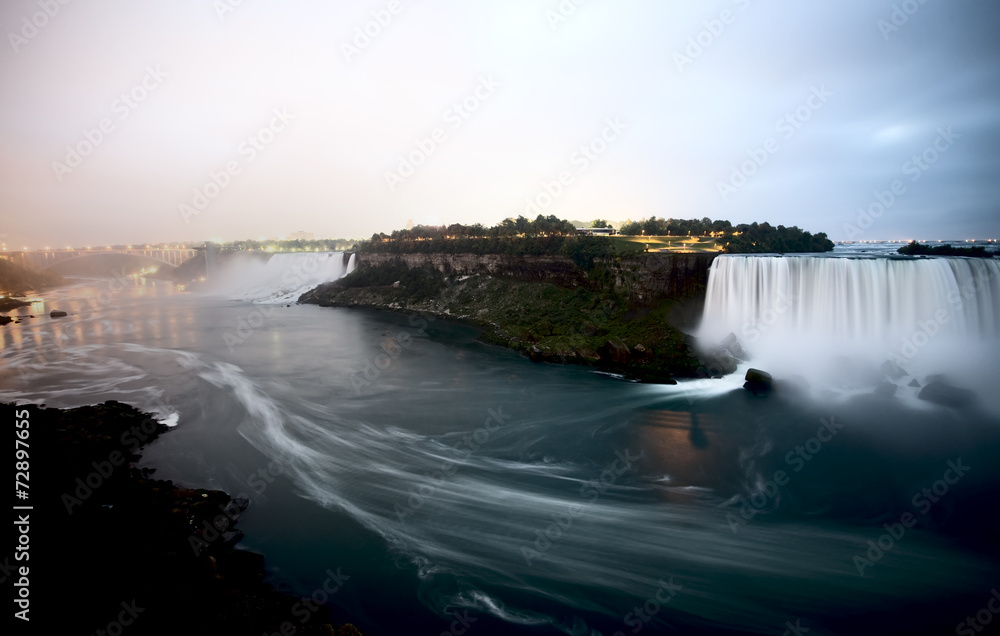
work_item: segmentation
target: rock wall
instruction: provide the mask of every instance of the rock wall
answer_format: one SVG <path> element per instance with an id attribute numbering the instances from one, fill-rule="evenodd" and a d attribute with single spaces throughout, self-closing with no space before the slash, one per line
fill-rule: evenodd
<path id="1" fill-rule="evenodd" d="M 525 256 L 458 254 L 399 254 L 363 253 L 357 255 L 356 265 L 360 268 L 379 265 L 398 259 L 404 262 L 410 267 L 431 267 L 448 276 L 482 274 L 510 277 L 528 281 L 546 281 L 568 287 L 592 284 L 610 284 L 620 290 L 624 290 L 641 302 L 652 303 L 664 298 L 701 301 L 706 288 L 709 268 L 716 255 L 708 253 L 688 254 L 650 253 L 631 258 L 613 259 L 596 259 L 598 267 L 588 273 L 577 266 L 568 256 Z"/>
<path id="2" fill-rule="evenodd" d="M 570 258 L 563 256 L 512 256 L 496 254 L 479 255 L 475 254 L 416 253 L 404 254 L 359 253 L 356 260 L 356 268 L 375 266 L 396 260 L 402 260 L 409 268 L 429 266 L 448 276 L 463 276 L 477 274 L 512 277 L 520 280 L 535 281 L 546 281 L 570 287 L 586 283 L 586 275 Z"/>

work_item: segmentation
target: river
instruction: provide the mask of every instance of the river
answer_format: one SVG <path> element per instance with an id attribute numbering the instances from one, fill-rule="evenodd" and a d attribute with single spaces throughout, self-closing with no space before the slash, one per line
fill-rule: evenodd
<path id="1" fill-rule="evenodd" d="M 790 633 L 805 627 L 813 634 L 947 633 L 986 604 L 997 581 L 998 420 L 989 408 L 949 409 L 909 398 L 885 399 L 866 393 L 812 388 L 755 398 L 741 388 L 745 364 L 732 376 L 662 385 L 630 383 L 580 367 L 535 364 L 510 351 L 478 343 L 476 329 L 448 321 L 374 311 L 262 304 L 185 291 L 162 280 L 78 280 L 17 313 L 36 316 L 0 329 L 0 399 L 69 407 L 116 399 L 149 411 L 176 428 L 145 449 L 142 465 L 157 469 L 156 477 L 246 496 L 253 502 L 240 521 L 243 548 L 262 553 L 275 583 L 308 596 L 334 577 L 343 584 L 327 601 L 366 634 L 472 634 Z M 70 312 L 67 318 L 48 318 L 51 308 Z"/>

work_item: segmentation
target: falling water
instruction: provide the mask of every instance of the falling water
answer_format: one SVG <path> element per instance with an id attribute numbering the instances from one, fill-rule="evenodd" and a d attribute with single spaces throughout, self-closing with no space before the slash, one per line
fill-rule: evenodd
<path id="1" fill-rule="evenodd" d="M 294 302 L 304 293 L 323 283 L 339 279 L 351 272 L 355 266 L 355 254 L 350 254 L 345 266 L 345 254 L 341 252 L 314 252 L 310 253 L 283 253 L 272 256 L 266 263 L 252 262 L 230 262 L 220 277 L 221 282 L 215 287 L 232 300 L 244 300 L 259 303 L 277 303 Z"/>
<path id="2" fill-rule="evenodd" d="M 916 375 L 963 371 L 973 381 L 984 372 L 978 363 L 987 363 L 1000 335 L 1000 263 L 993 259 L 963 258 L 849 258 L 806 256 L 722 256 L 712 262 L 700 335 L 709 342 L 716 342 L 734 332 L 756 366 L 769 365 L 770 370 L 808 374 L 834 360 L 849 357 L 875 364 L 891 359 Z"/>

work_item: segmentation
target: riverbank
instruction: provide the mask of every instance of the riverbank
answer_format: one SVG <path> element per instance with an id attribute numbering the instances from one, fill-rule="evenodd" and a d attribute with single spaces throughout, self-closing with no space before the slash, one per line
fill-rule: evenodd
<path id="1" fill-rule="evenodd" d="M 260 554 L 234 548 L 242 535 L 235 525 L 248 502 L 216 490 L 194 489 L 152 478 L 153 470 L 135 468 L 141 448 L 170 429 L 134 408 L 113 400 L 102 404 L 66 410 L 0 404 L 4 422 L 27 422 L 18 429 L 28 431 L 29 498 L 18 503 L 32 505 L 30 569 L 32 625 L 66 629 L 66 633 L 90 633 L 128 624 L 129 634 L 217 633 L 254 635 L 287 632 L 294 626 L 294 634 L 354 636 L 359 632 L 348 624 L 335 630 L 327 607 L 314 605 L 305 613 L 302 600 L 286 594 L 265 581 L 264 559 Z"/>
<path id="2" fill-rule="evenodd" d="M 694 339 L 670 323 L 683 304 L 682 298 L 644 298 L 615 285 L 608 270 L 577 271 L 575 278 L 561 271 L 560 285 L 542 280 L 481 273 L 448 276 L 431 267 L 413 266 L 401 261 L 388 261 L 356 270 L 341 280 L 322 285 L 300 297 L 300 302 L 332 307 L 361 307 L 403 312 L 418 312 L 464 321 L 482 329 L 481 340 L 518 351 L 534 361 L 586 365 L 641 381 L 671 383 L 677 378 L 712 377 L 735 370 L 735 360 L 725 356 L 721 359 L 700 352 Z"/>
<path id="3" fill-rule="evenodd" d="M 16 300 L 8 297 L 23 297 L 27 292 L 65 284 L 65 280 L 59 275 L 49 271 L 35 272 L 16 265 L 4 259 L 0 259 L 0 300 Z M 0 311 L 7 311 L 17 306 L 0 306 Z"/>

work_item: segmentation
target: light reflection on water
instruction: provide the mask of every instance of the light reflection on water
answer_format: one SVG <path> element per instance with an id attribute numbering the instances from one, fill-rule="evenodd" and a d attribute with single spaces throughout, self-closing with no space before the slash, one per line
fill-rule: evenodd
<path id="1" fill-rule="evenodd" d="M 845 630 L 848 622 L 917 604 L 988 593 L 994 562 L 941 535 L 917 529 L 866 577 L 858 577 L 851 560 L 937 468 L 940 458 L 965 453 L 985 476 L 976 486 L 990 486 L 987 456 L 996 449 L 995 437 L 953 412 L 914 413 L 895 403 L 753 400 L 739 389 L 739 377 L 696 381 L 672 387 L 629 384 L 576 368 L 535 365 L 508 351 L 474 343 L 474 330 L 438 321 L 418 330 L 406 317 L 311 307 L 276 308 L 240 343 L 229 347 L 226 339 L 255 306 L 197 297 L 158 283 L 124 290 L 102 306 L 100 284 L 56 291 L 44 306 L 70 311 L 68 318 L 50 319 L 46 314 L 0 329 L 0 395 L 67 407 L 113 398 L 167 415 L 178 413 L 178 427 L 145 451 L 144 464 L 158 468 L 157 477 L 249 495 L 254 504 L 241 521 L 247 548 L 261 550 L 282 580 L 307 593 L 321 583 L 325 569 L 341 566 L 352 576 L 350 591 L 333 599 L 370 635 L 421 626 L 415 633 L 447 632 L 450 611 L 468 610 L 481 617 L 476 633 L 512 633 L 533 624 L 569 633 L 632 631 L 623 621 L 631 608 L 650 597 L 661 578 L 671 577 L 685 587 L 647 628 L 654 633 L 674 626 L 684 633 L 782 632 L 785 621 L 805 616 L 818 633 L 875 633 L 885 622 Z M 751 497 L 778 468 L 788 470 L 784 453 L 812 436 L 821 417 L 840 417 L 846 428 L 790 483 L 780 502 L 774 500 L 735 533 L 725 519 L 740 497 Z M 360 391 L 351 382 L 402 331 L 414 339 Z M 511 419 L 469 453 L 460 442 L 483 426 L 488 410 L 500 408 Z M 577 505 L 583 509 L 544 552 L 534 543 L 559 514 Z M 628 470 L 599 487 L 619 453 L 641 455 Z M 258 492 L 249 476 L 275 463 L 281 475 Z M 445 461 L 456 466 L 453 476 L 436 481 L 431 477 Z M 945 624 L 951 617 L 940 611 L 927 624 Z M 526 546 L 541 553 L 532 563 L 523 556 Z M 421 506 L 411 508 L 410 497 L 425 492 Z"/>

